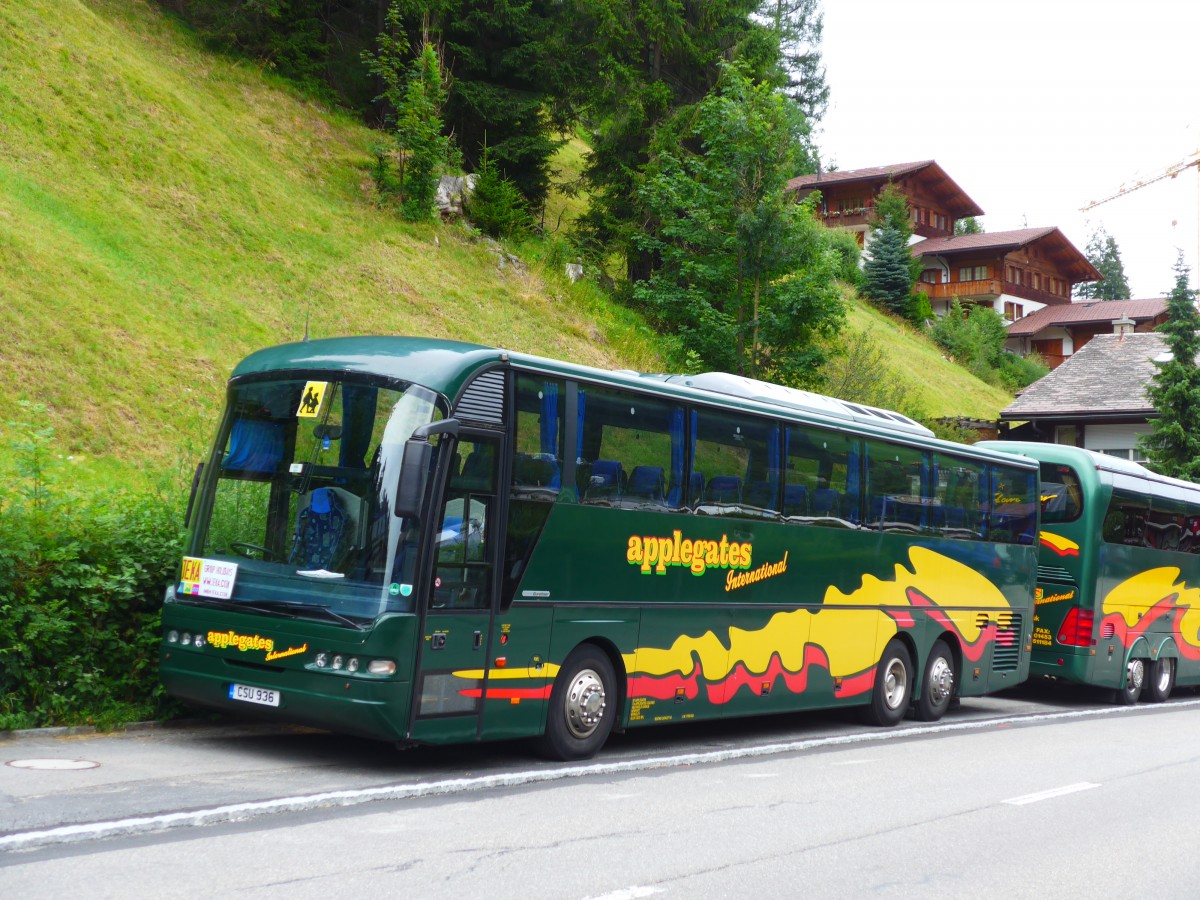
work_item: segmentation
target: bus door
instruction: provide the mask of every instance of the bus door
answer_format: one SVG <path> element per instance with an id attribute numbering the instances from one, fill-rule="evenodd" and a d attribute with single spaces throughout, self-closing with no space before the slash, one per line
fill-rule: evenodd
<path id="1" fill-rule="evenodd" d="M 488 644 L 493 622 L 496 556 L 503 542 L 503 530 L 498 513 L 498 490 L 502 443 L 498 436 L 462 433 L 449 467 L 442 498 L 433 507 L 433 570 L 424 604 L 424 617 L 415 687 L 411 738 L 438 743 L 477 738 L 487 674 Z"/>

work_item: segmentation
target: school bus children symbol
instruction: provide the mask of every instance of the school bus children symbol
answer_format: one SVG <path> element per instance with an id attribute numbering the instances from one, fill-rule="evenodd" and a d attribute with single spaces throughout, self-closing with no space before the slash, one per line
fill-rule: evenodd
<path id="1" fill-rule="evenodd" d="M 327 382 L 308 381 L 296 413 L 297 417 L 316 417 L 319 412 L 327 386 Z"/>

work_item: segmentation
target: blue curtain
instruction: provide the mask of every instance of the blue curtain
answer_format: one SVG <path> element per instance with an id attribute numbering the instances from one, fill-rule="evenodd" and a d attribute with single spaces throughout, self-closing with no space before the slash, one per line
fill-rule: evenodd
<path id="1" fill-rule="evenodd" d="M 582 460 L 582 454 L 586 405 L 586 391 L 579 390 L 577 396 L 577 430 L 576 453 L 576 460 Z"/>
<path id="2" fill-rule="evenodd" d="M 558 458 L 559 412 L 559 388 L 556 382 L 547 381 L 543 383 L 542 391 L 540 429 L 540 452 Z"/>
<path id="3" fill-rule="evenodd" d="M 685 441 L 685 415 L 683 407 L 674 407 L 671 411 L 669 428 L 671 443 L 671 471 L 669 481 L 670 487 L 667 504 L 673 508 L 679 508 L 682 504 L 682 494 L 684 463 L 686 454 Z"/>
<path id="4" fill-rule="evenodd" d="M 233 424 L 229 441 L 229 448 L 222 462 L 223 469 L 267 473 L 275 471 L 282 461 L 284 441 L 283 422 L 243 419 L 237 419 Z"/>
<path id="5" fill-rule="evenodd" d="M 859 441 L 855 440 L 850 442 L 850 447 L 847 457 L 847 475 L 846 504 L 847 516 L 849 520 L 857 524 L 860 520 L 859 509 L 859 500 L 861 480 Z"/>
<path id="6" fill-rule="evenodd" d="M 339 453 L 339 465 L 343 467 L 364 468 L 368 465 L 366 458 L 374 428 L 375 412 L 378 400 L 378 388 L 359 385 L 347 384 L 342 389 L 343 431 Z"/>
<path id="7" fill-rule="evenodd" d="M 767 457 L 768 479 L 772 492 L 772 497 L 777 496 L 781 470 L 780 445 L 780 427 L 776 424 L 771 427 L 768 433 L 768 440 L 766 452 Z"/>

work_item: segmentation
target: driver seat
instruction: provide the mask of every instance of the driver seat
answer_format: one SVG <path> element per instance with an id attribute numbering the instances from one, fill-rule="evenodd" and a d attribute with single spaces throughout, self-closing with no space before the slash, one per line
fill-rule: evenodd
<path id="1" fill-rule="evenodd" d="M 309 494 L 308 503 L 301 508 L 297 520 L 297 526 L 289 562 L 303 569 L 312 570 L 330 569 L 337 560 L 347 532 L 347 516 L 334 488 L 316 488 Z"/>

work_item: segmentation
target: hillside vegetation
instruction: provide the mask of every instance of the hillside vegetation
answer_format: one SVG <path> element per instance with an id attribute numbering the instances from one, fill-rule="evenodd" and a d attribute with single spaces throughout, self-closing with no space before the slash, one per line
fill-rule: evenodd
<path id="1" fill-rule="evenodd" d="M 368 168 L 375 135 L 348 118 L 315 105 L 252 65 L 212 56 L 183 28 L 145 0 L 23 0 L 0 4 L 0 295 L 8 319 L 0 370 L 9 398 L 45 402 L 60 446 L 92 470 L 127 475 L 196 459 L 208 438 L 228 372 L 239 358 L 260 346 L 312 336 L 357 333 L 411 333 L 476 341 L 600 366 L 662 370 L 653 334 L 634 314 L 609 301 L 593 283 L 566 284 L 558 259 L 549 270 L 500 260 L 494 248 L 458 224 L 411 226 L 375 206 Z M 888 345 L 895 376 L 910 384 L 928 415 L 992 416 L 1011 399 L 944 360 L 926 339 L 865 308 L 854 307 L 848 322 Z M 547 226 L 576 214 L 578 200 L 560 201 L 547 215 Z M 564 150 L 564 170 L 583 152 L 575 141 Z M 528 262 L 538 255 L 536 247 L 516 251 Z"/>

